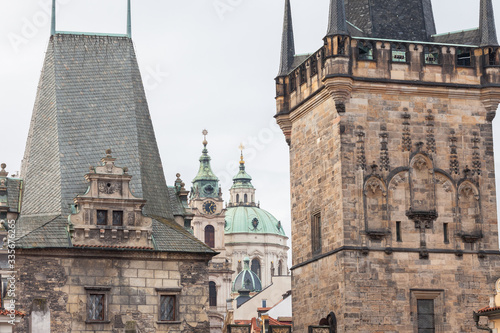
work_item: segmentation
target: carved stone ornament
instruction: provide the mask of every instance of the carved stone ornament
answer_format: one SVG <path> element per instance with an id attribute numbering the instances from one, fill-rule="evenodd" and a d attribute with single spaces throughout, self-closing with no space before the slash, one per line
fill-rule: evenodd
<path id="1" fill-rule="evenodd" d="M 381 191 L 384 196 L 386 196 L 386 192 L 380 181 L 374 178 L 372 178 L 367 182 L 366 187 L 366 189 L 372 192 L 372 194 L 374 194 L 379 190 Z"/>
<path id="2" fill-rule="evenodd" d="M 427 163 L 427 162 L 425 158 L 421 156 L 420 156 L 416 158 L 413 164 L 413 168 L 414 168 L 419 171 L 421 171 L 428 168 Z"/>
<path id="3" fill-rule="evenodd" d="M 121 194 L 122 190 L 122 184 L 118 182 L 110 182 L 100 181 L 98 184 L 99 193 L 110 194 L 117 193 Z"/>
<path id="4" fill-rule="evenodd" d="M 466 183 L 465 185 L 461 187 L 460 192 L 460 193 L 463 197 L 467 199 L 471 197 L 471 196 L 475 196 L 477 201 L 478 197 L 478 196 L 474 195 L 476 194 L 475 191 L 474 187 L 469 183 Z"/>

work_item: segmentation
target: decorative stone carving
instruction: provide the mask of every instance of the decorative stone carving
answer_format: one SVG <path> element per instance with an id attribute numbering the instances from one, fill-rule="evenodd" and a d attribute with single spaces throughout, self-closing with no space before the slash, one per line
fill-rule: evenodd
<path id="1" fill-rule="evenodd" d="M 432 110 L 428 109 L 428 115 L 426 116 L 427 136 L 426 135 L 427 150 L 428 154 L 437 152 L 436 151 L 436 143 L 434 135 L 434 117 L 432 114 Z"/>
<path id="2" fill-rule="evenodd" d="M 361 131 L 357 133 L 358 138 L 357 145 L 357 168 L 362 170 L 366 170 L 366 162 L 365 147 L 365 143 L 364 139 L 365 137 L 365 133 Z"/>
<path id="3" fill-rule="evenodd" d="M 480 176 L 481 174 L 481 166 L 482 168 L 480 153 L 479 145 L 481 141 L 479 137 L 477 132 L 473 132 L 474 137 L 472 139 L 473 146 L 472 167 L 472 173 L 473 177 L 475 175 Z"/>
<path id="4" fill-rule="evenodd" d="M 459 173 L 459 163 L 458 158 L 457 145 L 456 145 L 458 140 L 456 136 L 455 137 L 455 132 L 453 129 L 450 134 L 451 134 L 450 139 L 449 137 L 450 143 L 450 172 L 453 176 L 453 174 L 458 175 Z"/>
<path id="5" fill-rule="evenodd" d="M 122 184 L 117 182 L 113 182 L 99 181 L 98 186 L 99 192 L 101 193 L 108 194 L 112 194 L 116 193 L 121 194 L 122 192 Z"/>
<path id="6" fill-rule="evenodd" d="M 388 136 L 387 130 L 385 126 L 382 126 L 381 129 L 382 133 L 380 135 L 380 140 L 381 146 L 380 157 L 381 169 L 387 171 L 389 171 L 390 167 L 390 163 L 388 147 L 388 140 L 389 134 Z"/>
<path id="7" fill-rule="evenodd" d="M 409 109 L 405 108 L 405 112 L 402 116 L 403 120 L 402 143 L 402 150 L 403 152 L 407 151 L 411 151 L 412 147 L 412 141 L 410 127 L 410 121 L 411 117 L 409 113 L 407 112 L 408 110 Z"/>

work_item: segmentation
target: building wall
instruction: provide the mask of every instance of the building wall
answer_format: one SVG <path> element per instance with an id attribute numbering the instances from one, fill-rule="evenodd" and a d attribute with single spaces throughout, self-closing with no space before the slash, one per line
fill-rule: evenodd
<path id="1" fill-rule="evenodd" d="M 354 39 L 347 57 L 338 56 L 322 60 L 326 47 L 312 56 L 317 57 L 318 75 L 312 75 L 310 58 L 288 77 L 278 79 L 277 91 L 278 121 L 290 145 L 293 261 L 292 276 L 294 331 L 306 333 L 308 325 L 316 325 L 332 311 L 337 315 L 340 332 L 416 332 L 416 298 L 435 299 L 436 332 L 476 332 L 471 313 L 487 303 L 496 279 L 499 262 L 492 127 L 491 122 L 498 104 L 499 91 L 480 87 L 482 81 L 495 84 L 500 76 L 497 68 L 483 66 L 481 50 L 473 50 L 472 66 L 466 68 L 455 65 L 456 48 L 442 47 L 441 66 L 424 66 L 423 45 L 407 43 L 407 63 L 391 63 L 390 43 L 375 42 L 375 61 L 357 61 Z M 321 248 L 313 254 L 312 215 L 321 214 Z M 448 243 L 444 238 L 444 223 L 448 226 Z M 401 227 L 401 242 L 397 236 L 397 221 Z M 290 89 L 291 77 L 295 77 L 296 88 Z"/>
<path id="2" fill-rule="evenodd" d="M 48 300 L 51 316 L 51 329 L 53 333 L 105 332 L 123 332 L 126 327 L 131 325 L 136 327 L 137 332 L 207 332 L 209 328 L 208 317 L 206 311 L 208 299 L 208 279 L 206 259 L 199 256 L 155 253 L 116 252 L 112 253 L 96 251 L 83 253 L 60 250 L 57 255 L 49 250 L 30 251 L 24 250 L 18 254 L 16 265 L 19 269 L 17 285 L 18 309 L 27 312 L 28 316 L 15 328 L 15 332 L 28 332 L 29 314 L 34 299 L 44 299 Z M 108 302 L 108 324 L 86 324 L 87 304 L 87 294 L 85 287 L 110 287 Z M 179 289 L 178 299 L 178 324 L 158 324 L 159 300 L 159 293 Z"/>

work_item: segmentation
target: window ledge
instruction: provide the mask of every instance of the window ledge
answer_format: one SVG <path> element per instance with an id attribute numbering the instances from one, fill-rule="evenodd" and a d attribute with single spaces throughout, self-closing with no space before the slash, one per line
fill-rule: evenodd
<path id="1" fill-rule="evenodd" d="M 90 321 L 86 320 L 85 323 L 88 324 L 110 324 L 111 322 L 110 320 L 102 321 Z"/>
<path id="2" fill-rule="evenodd" d="M 158 321 L 155 323 L 160 324 L 173 325 L 177 325 L 183 323 L 180 321 Z"/>

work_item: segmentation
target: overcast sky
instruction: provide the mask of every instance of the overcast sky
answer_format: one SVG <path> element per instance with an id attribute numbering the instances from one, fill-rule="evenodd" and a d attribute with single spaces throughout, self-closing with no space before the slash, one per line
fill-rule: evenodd
<path id="1" fill-rule="evenodd" d="M 198 170 L 203 138 L 201 132 L 205 127 L 209 132 L 208 140 L 213 169 L 222 181 L 224 196 L 227 201 L 231 177 L 236 174 L 239 155 L 238 147 L 242 141 L 247 148 L 247 171 L 253 177 L 261 207 L 269 211 L 282 221 L 286 232 L 290 234 L 289 155 L 284 138 L 274 121 L 275 107 L 275 90 L 274 79 L 278 71 L 284 0 L 133 0 L 133 38 L 147 94 L 150 111 L 168 184 L 172 185 L 178 171 L 188 186 Z M 0 66 L 0 106 L 1 126 L 0 161 L 8 164 L 8 171 L 12 173 L 19 170 L 23 154 L 38 82 L 50 33 L 50 0 L 32 0 L 12 1 L 0 0 L 3 5 L 0 14 L 0 47 L 2 51 Z M 57 31 L 68 31 L 126 33 L 126 0 L 58 0 Z M 313 52 L 320 48 L 326 31 L 329 0 L 291 0 L 297 53 Z M 479 24 L 479 0 L 432 0 L 438 33 L 474 28 Z M 497 29 L 500 33 L 500 1 L 495 0 Z M 500 135 L 495 140 L 497 156 L 500 156 Z M 496 119 L 493 126 L 498 129 L 500 120 Z"/>

